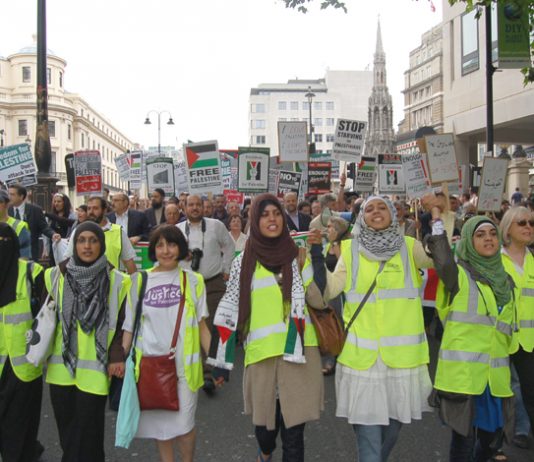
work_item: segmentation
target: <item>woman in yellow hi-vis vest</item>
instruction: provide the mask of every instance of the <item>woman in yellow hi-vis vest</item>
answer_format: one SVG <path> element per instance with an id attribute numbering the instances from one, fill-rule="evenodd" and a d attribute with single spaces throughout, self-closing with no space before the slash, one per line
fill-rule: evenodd
<path id="1" fill-rule="evenodd" d="M 139 323 L 139 334 L 136 340 L 136 361 L 143 356 L 158 356 L 168 354 L 178 321 L 180 301 L 185 297 L 184 306 L 179 326 L 174 358 L 178 377 L 177 389 L 179 404 L 179 411 L 160 409 L 141 410 L 136 437 L 156 439 L 161 462 L 174 462 L 176 445 L 182 462 L 193 462 L 196 436 L 195 419 L 199 388 L 203 386 L 204 382 L 200 350 L 202 346 L 206 354 L 209 347 L 210 336 L 206 321 L 208 313 L 204 280 L 200 274 L 179 268 L 179 262 L 185 259 L 189 253 L 186 238 L 176 226 L 163 224 L 156 227 L 151 233 L 148 252 L 151 260 L 159 264 L 147 272 L 144 294 L 140 294 L 143 286 L 141 273 L 134 273 L 129 299 L 129 309 L 125 318 L 123 344 L 125 352 L 130 350 L 135 324 Z M 142 297 L 140 309 L 141 318 L 136 321 L 136 310 L 140 297 Z"/>
<path id="2" fill-rule="evenodd" d="M 113 268 L 106 259 L 104 231 L 94 222 L 84 222 L 76 228 L 73 238 L 73 255 L 69 260 L 46 271 L 45 280 L 48 292 L 58 305 L 59 318 L 51 356 L 48 360 L 46 381 L 50 384 L 50 394 L 63 454 L 61 462 L 105 462 L 104 439 L 105 409 L 111 375 L 122 377 L 124 373 L 124 355 L 121 343 L 121 320 L 124 316 L 123 306 L 130 283 L 129 277 Z"/>
<path id="3" fill-rule="evenodd" d="M 518 289 L 517 312 L 517 328 L 513 336 L 511 352 L 511 359 L 518 376 L 523 403 L 530 420 L 530 427 L 534 429 L 534 255 L 527 246 L 534 242 L 534 213 L 525 207 L 513 207 L 505 213 L 500 224 L 503 242 L 502 258 L 505 269 L 512 277 Z M 516 425 L 514 443 L 523 447 L 528 446 L 528 438 L 529 430 L 528 421 L 525 417 L 516 415 Z M 516 414 L 524 413 L 524 409 L 518 410 L 516 406 Z M 513 379 L 512 386 L 516 395 L 515 383 Z"/>
<path id="4" fill-rule="evenodd" d="M 43 290 L 43 269 L 40 265 L 20 259 L 19 246 L 16 232 L 7 224 L 0 221 L 0 404 L 0 455 L 3 461 L 30 462 L 37 459 L 43 447 L 37 443 L 41 406 L 42 390 L 42 367 L 35 367 L 26 360 L 26 333 L 30 328 L 39 308 L 38 300 L 32 303 L 32 298 L 39 298 Z"/>
<path id="5" fill-rule="evenodd" d="M 313 245 L 311 251 L 314 270 L 314 282 L 324 294 L 325 302 L 344 292 L 345 299 L 343 317 L 348 332 L 344 347 L 337 359 L 336 378 L 337 416 L 346 418 L 356 431 L 358 446 L 358 461 L 363 462 L 385 462 L 397 440 L 402 424 L 422 417 L 422 412 L 428 409 L 427 398 L 432 389 L 428 369 L 429 355 L 419 291 L 421 284 L 418 268 L 431 266 L 432 262 L 426 255 L 420 243 L 402 233 L 398 224 L 396 212 L 390 200 L 380 196 L 371 196 L 362 205 L 353 231 L 354 239 L 342 242 L 341 256 L 333 273 L 326 272 L 322 253 L 320 235 L 314 233 L 307 241 Z"/>
<path id="6" fill-rule="evenodd" d="M 216 381 L 221 384 L 233 366 L 237 337 L 244 341 L 245 359 L 244 392 L 246 414 L 251 414 L 259 447 L 257 462 L 271 461 L 278 433 L 281 432 L 284 461 L 300 462 L 304 460 L 304 428 L 306 422 L 318 419 L 323 405 L 323 383 L 320 358 L 315 330 L 309 319 L 305 302 L 305 291 L 312 279 L 311 265 L 304 265 L 301 272 L 297 261 L 298 249 L 289 234 L 283 209 L 277 198 L 270 194 L 262 194 L 254 199 L 250 211 L 250 234 L 243 253 L 233 260 L 227 291 L 217 308 L 208 362 L 216 367 L 213 372 Z"/>
<path id="7" fill-rule="evenodd" d="M 428 246 L 434 258 L 436 271 L 440 279 L 436 300 L 438 313 L 444 325 L 444 332 L 439 354 L 435 381 L 436 403 L 440 408 L 440 417 L 453 430 L 449 456 L 451 462 L 484 462 L 490 459 L 493 453 L 492 447 L 498 446 L 500 437 L 507 421 L 507 409 L 510 403 L 506 398 L 512 397 L 509 356 L 514 320 L 515 301 L 517 297 L 511 277 L 505 272 L 500 253 L 499 233 L 496 225 L 488 217 L 478 216 L 470 218 L 463 226 L 460 240 L 456 248 L 457 264 L 447 241 L 444 237 L 439 208 L 432 206 L 432 235 L 428 239 Z"/>

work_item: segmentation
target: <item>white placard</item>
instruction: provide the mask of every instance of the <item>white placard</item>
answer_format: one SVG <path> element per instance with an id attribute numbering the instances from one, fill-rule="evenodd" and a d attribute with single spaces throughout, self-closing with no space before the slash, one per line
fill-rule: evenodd
<path id="1" fill-rule="evenodd" d="M 441 134 L 439 135 L 431 135 L 425 136 L 430 179 L 432 184 L 454 181 L 458 181 L 458 169 L 454 145 L 453 134 Z"/>
<path id="2" fill-rule="evenodd" d="M 187 170 L 186 169 L 185 161 L 181 160 L 175 163 L 174 167 L 175 187 L 175 194 L 177 195 L 183 192 L 188 192 Z"/>
<path id="3" fill-rule="evenodd" d="M 130 171 L 130 164 L 129 153 L 124 153 L 114 158 L 118 174 L 120 181 L 129 181 Z"/>
<path id="4" fill-rule="evenodd" d="M 171 158 L 163 157 L 152 157 L 146 160 L 147 182 L 149 191 L 152 191 L 157 188 L 162 189 L 168 197 L 175 194 L 174 169 L 173 161 Z"/>
<path id="5" fill-rule="evenodd" d="M 501 207 L 508 169 L 508 159 L 497 158 L 493 157 L 484 157 L 482 171 L 482 179 L 480 187 L 477 207 L 478 211 L 483 211 L 496 212 L 500 211 Z"/>
<path id="6" fill-rule="evenodd" d="M 367 122 L 343 119 L 338 119 L 336 129 L 333 147 L 333 156 L 338 160 L 350 162 L 360 162 L 363 150 L 367 126 Z"/>
<path id="7" fill-rule="evenodd" d="M 405 183 L 406 194 L 409 199 L 420 198 L 425 194 L 431 192 L 430 183 L 426 173 L 426 166 L 425 166 L 423 154 L 419 153 L 415 153 L 411 154 L 405 154 L 401 155 L 401 159 Z"/>
<path id="8" fill-rule="evenodd" d="M 267 192 L 269 187 L 269 170 L 270 152 L 269 148 L 261 148 L 239 147 L 238 162 L 238 192 L 256 193 Z"/>
<path id="9" fill-rule="evenodd" d="M 289 162 L 308 161 L 307 123 L 304 121 L 301 122 L 297 121 L 290 122 L 280 121 L 278 124 L 278 138 L 279 156 L 281 160 Z"/>

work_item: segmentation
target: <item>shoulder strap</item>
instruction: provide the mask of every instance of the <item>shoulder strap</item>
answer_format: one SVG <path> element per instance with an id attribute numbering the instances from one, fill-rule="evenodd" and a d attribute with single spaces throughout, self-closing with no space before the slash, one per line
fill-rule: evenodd
<path id="1" fill-rule="evenodd" d="M 383 260 L 380 264 L 378 271 L 372 283 L 364 297 L 347 325 L 345 329 L 345 335 L 347 334 L 350 328 L 356 319 L 369 297 L 371 293 L 375 288 L 376 284 L 377 277 L 383 269 L 385 265 L 385 263 Z"/>
<path id="2" fill-rule="evenodd" d="M 187 281 L 186 272 L 182 270 L 182 276 L 183 274 L 180 302 L 178 314 L 174 332 L 170 351 L 172 355 L 174 355 L 178 338 L 181 321 L 183 314 L 185 304 L 186 294 Z"/>

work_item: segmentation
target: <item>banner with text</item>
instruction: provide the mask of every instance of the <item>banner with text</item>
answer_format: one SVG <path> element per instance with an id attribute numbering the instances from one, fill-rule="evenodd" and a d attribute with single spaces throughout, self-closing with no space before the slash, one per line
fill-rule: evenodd
<path id="1" fill-rule="evenodd" d="M 238 190 L 242 192 L 253 193 L 258 193 L 267 192 L 269 188 L 269 174 L 270 152 L 269 148 L 261 148 L 239 147 L 238 152 Z"/>
<path id="2" fill-rule="evenodd" d="M 424 157 L 422 153 L 417 152 L 412 154 L 405 154 L 401 155 L 403 173 L 407 197 L 410 199 L 420 198 L 427 193 L 431 192 L 430 182 L 427 175 Z"/>
<path id="3" fill-rule="evenodd" d="M 189 189 L 189 194 L 221 194 L 223 191 L 220 160 L 217 141 L 207 141 L 204 142 L 185 144 L 184 147 L 185 158 L 187 170 Z"/>
<path id="4" fill-rule="evenodd" d="M 492 157 L 487 156 L 483 158 L 482 177 L 479 193 L 477 210 L 480 212 L 499 212 L 501 208 L 508 170 L 508 159 Z"/>
<path id="5" fill-rule="evenodd" d="M 0 148 L 0 180 L 7 182 L 13 182 L 20 178 L 34 176 L 37 171 L 29 143 L 28 144 L 19 144 Z"/>
<path id="6" fill-rule="evenodd" d="M 405 186 L 401 159 L 399 154 L 379 154 L 378 157 L 379 192 L 387 194 L 392 193 L 405 193 Z"/>
<path id="7" fill-rule="evenodd" d="M 294 122 L 278 121 L 278 144 L 279 150 L 278 154 L 281 160 L 291 162 L 304 161 L 308 161 L 307 122 L 303 121 L 292 121 Z"/>
<path id="8" fill-rule="evenodd" d="M 442 183 L 452 181 L 458 181 L 458 169 L 453 138 L 453 134 L 441 134 L 437 135 L 428 135 L 424 137 L 426 142 L 428 166 L 429 170 L 429 176 L 432 184 Z"/>
<path id="9" fill-rule="evenodd" d="M 129 153 L 124 153 L 114 158 L 118 174 L 120 180 L 125 181 L 129 181 L 130 171 L 130 164 Z"/>
<path id="10" fill-rule="evenodd" d="M 376 171 L 376 158 L 372 157 L 367 157 L 363 156 L 360 162 L 357 166 L 356 177 L 354 181 L 354 185 L 353 189 L 357 192 L 374 192 L 374 187 Z"/>
<path id="11" fill-rule="evenodd" d="M 282 197 L 289 192 L 294 192 L 298 195 L 300 190 L 300 186 L 302 177 L 302 173 L 282 170 L 280 170 L 278 175 L 277 196 Z"/>
<path id="12" fill-rule="evenodd" d="M 148 190 L 152 191 L 157 188 L 162 189 L 167 197 L 171 196 L 175 194 L 174 167 L 172 158 L 162 157 L 152 157 L 146 160 L 147 180 Z"/>
<path id="13" fill-rule="evenodd" d="M 178 195 L 183 192 L 188 192 L 187 169 L 186 171 L 185 161 L 181 160 L 175 163 L 174 167 L 175 187 L 175 194 Z"/>
<path id="14" fill-rule="evenodd" d="M 529 24 L 529 8 L 532 8 L 532 2 L 527 0 L 496 1 L 497 11 L 497 21 L 498 25 L 497 38 L 498 42 L 497 51 L 498 54 L 496 67 L 501 68 L 509 68 L 520 69 L 531 65 L 531 30 Z"/>
<path id="15" fill-rule="evenodd" d="M 142 183 L 141 169 L 142 167 L 143 151 L 134 151 L 130 153 L 130 170 L 129 174 L 130 188 L 133 190 L 137 190 L 141 189 Z"/>
<path id="16" fill-rule="evenodd" d="M 331 165 L 331 179 L 335 179 L 339 178 L 340 174 L 340 162 L 333 157 L 331 153 L 321 152 L 318 152 L 310 154 L 309 159 L 310 162 L 329 162 Z"/>
<path id="17" fill-rule="evenodd" d="M 97 194 L 102 194 L 102 165 L 100 151 L 78 151 L 74 153 L 74 162 L 76 185 L 76 195 Z"/>
<path id="18" fill-rule="evenodd" d="M 364 146 L 367 122 L 363 121 L 359 121 L 342 119 L 338 119 L 336 129 L 333 147 L 333 155 L 336 159 L 351 162 L 360 162 Z"/>
<path id="19" fill-rule="evenodd" d="M 233 190 L 237 190 L 237 166 L 238 150 L 221 150 L 220 148 L 219 152 L 221 164 L 221 174 L 223 186 L 223 189 Z"/>
<path id="20" fill-rule="evenodd" d="M 308 165 L 308 193 L 321 194 L 330 192 L 331 188 L 331 162 L 310 162 Z"/>

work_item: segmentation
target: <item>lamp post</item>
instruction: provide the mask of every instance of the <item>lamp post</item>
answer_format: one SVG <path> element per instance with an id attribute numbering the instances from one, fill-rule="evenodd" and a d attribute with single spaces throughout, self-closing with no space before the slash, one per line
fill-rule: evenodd
<path id="1" fill-rule="evenodd" d="M 158 128 L 158 154 L 161 153 L 161 115 L 166 113 L 169 115 L 169 119 L 167 123 L 167 125 L 174 125 L 174 124 L 171 113 L 169 111 L 165 110 L 162 111 L 150 110 L 147 114 L 144 124 L 149 125 L 151 124 L 149 117 L 150 114 L 153 113 L 157 114 Z"/>
<path id="2" fill-rule="evenodd" d="M 308 92 L 304 96 L 308 99 L 309 113 L 310 137 L 309 142 L 309 154 L 311 154 L 315 153 L 315 144 L 313 138 L 314 133 L 314 129 L 312 121 L 312 101 L 315 96 L 316 96 L 311 90 L 311 86 L 308 86 Z"/>

